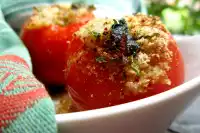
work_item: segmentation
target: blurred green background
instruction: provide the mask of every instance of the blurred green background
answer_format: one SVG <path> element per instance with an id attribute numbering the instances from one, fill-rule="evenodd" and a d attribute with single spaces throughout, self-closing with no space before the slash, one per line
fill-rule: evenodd
<path id="1" fill-rule="evenodd" d="M 76 1 L 88 3 L 93 4 L 103 4 L 109 6 L 127 14 L 135 12 L 141 12 L 150 14 L 158 16 L 160 16 L 162 20 L 166 25 L 172 34 L 187 35 L 191 35 L 200 34 L 200 0 L 70 0 L 74 2 Z"/>
<path id="2" fill-rule="evenodd" d="M 147 8 L 148 14 L 156 15 L 161 17 L 162 21 L 166 24 L 167 28 L 174 34 L 178 34 L 191 35 L 200 34 L 200 0 L 145 0 L 145 3 Z"/>

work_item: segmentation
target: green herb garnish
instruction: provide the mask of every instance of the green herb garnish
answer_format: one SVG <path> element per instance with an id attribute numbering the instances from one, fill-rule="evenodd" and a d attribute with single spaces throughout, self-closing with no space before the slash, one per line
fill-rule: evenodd
<path id="1" fill-rule="evenodd" d="M 100 37 L 100 33 L 93 31 L 91 33 L 95 38 L 96 39 Z"/>
<path id="2" fill-rule="evenodd" d="M 93 5 L 89 5 L 88 8 L 90 10 L 95 10 L 97 8 Z"/>
<path id="3" fill-rule="evenodd" d="M 98 57 L 96 57 L 96 62 L 100 63 L 104 63 L 107 62 L 105 58 L 106 57 L 100 56 Z"/>
<path id="4" fill-rule="evenodd" d="M 132 67 L 133 71 L 135 71 L 137 76 L 140 76 L 140 69 L 138 63 L 139 62 L 135 59 L 134 58 L 133 56 L 129 56 L 128 59 L 129 60 L 131 64 L 131 69 Z"/>
<path id="5" fill-rule="evenodd" d="M 132 67 L 133 71 L 135 71 L 137 76 L 140 76 L 140 73 L 139 66 L 135 64 L 131 64 L 131 69 Z"/>
<path id="6" fill-rule="evenodd" d="M 75 2 L 71 4 L 71 8 L 75 10 L 79 9 L 80 8 L 85 6 L 86 5 L 85 2 L 80 2 L 82 1 L 78 2 Z"/>
<path id="7" fill-rule="evenodd" d="M 114 19 L 113 18 L 114 24 L 117 24 L 118 23 L 116 19 Z"/>
<path id="8" fill-rule="evenodd" d="M 112 49 L 116 50 L 113 48 L 121 49 L 120 53 L 126 56 L 134 55 L 133 56 L 135 57 L 138 52 L 140 49 L 140 47 L 136 42 L 132 36 L 133 35 L 130 35 L 128 30 L 128 26 L 125 19 L 123 18 L 117 21 L 114 19 L 113 18 L 114 23 L 111 28 L 112 47 L 112 48 L 109 49 L 114 50 Z"/>

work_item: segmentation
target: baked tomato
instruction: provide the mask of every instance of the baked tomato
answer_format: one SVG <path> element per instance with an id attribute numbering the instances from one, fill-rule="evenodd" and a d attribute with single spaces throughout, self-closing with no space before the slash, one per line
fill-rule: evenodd
<path id="1" fill-rule="evenodd" d="M 137 100 L 157 94 L 168 90 L 183 83 L 184 79 L 184 66 L 182 57 L 176 43 L 158 17 L 147 16 L 140 14 L 125 17 L 119 20 L 111 19 L 96 19 L 92 20 L 78 30 L 75 34 L 76 38 L 72 41 L 67 50 L 68 54 L 67 59 L 68 62 L 66 68 L 66 84 L 68 84 L 69 92 L 75 106 L 80 110 L 85 110 L 101 108 L 129 102 Z"/>
<path id="2" fill-rule="evenodd" d="M 72 36 L 74 32 L 78 30 L 79 28 L 90 20 L 94 18 L 92 11 L 94 10 L 88 6 L 63 5 L 51 5 L 51 6 L 35 8 L 33 14 L 24 25 L 21 34 L 21 38 L 28 49 L 30 53 L 32 59 L 33 67 L 33 71 L 37 78 L 47 85 L 64 85 L 64 68 L 66 61 L 66 52 L 67 46 L 73 38 Z"/>

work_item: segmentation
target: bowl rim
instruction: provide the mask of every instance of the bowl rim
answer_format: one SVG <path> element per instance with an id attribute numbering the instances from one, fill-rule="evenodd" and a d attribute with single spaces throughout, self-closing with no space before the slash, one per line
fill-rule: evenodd
<path id="1" fill-rule="evenodd" d="M 197 77 L 178 86 L 174 88 L 169 90 L 152 96 L 142 99 L 135 101 L 122 104 L 109 107 L 85 111 L 70 113 L 60 114 L 56 114 L 55 116 L 57 123 L 62 123 L 68 121 L 72 122 L 73 121 L 82 121 L 92 119 L 96 119 L 113 115 L 116 115 L 120 113 L 125 113 L 131 111 L 138 110 L 136 109 L 141 109 L 147 106 L 151 105 L 158 104 L 164 101 L 170 100 L 170 99 L 182 94 L 186 93 L 191 90 L 200 85 L 200 76 L 197 76 Z"/>

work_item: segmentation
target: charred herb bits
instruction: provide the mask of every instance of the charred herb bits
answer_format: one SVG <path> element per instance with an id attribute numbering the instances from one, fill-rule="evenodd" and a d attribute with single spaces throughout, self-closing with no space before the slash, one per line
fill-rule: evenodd
<path id="1" fill-rule="evenodd" d="M 110 46 L 109 49 L 111 51 L 115 51 L 119 54 L 118 55 L 120 59 L 122 56 L 131 56 L 135 57 L 138 52 L 139 52 L 140 48 L 140 47 L 129 33 L 127 24 L 125 20 L 126 19 L 121 19 L 118 21 L 114 19 L 114 23 L 111 27 L 111 39 L 110 37 L 111 44 L 108 45 Z"/>
<path id="2" fill-rule="evenodd" d="M 138 43 L 137 44 L 135 39 L 130 35 L 128 27 L 126 22 L 125 19 L 121 19 L 117 21 L 116 19 L 113 19 L 114 23 L 111 27 L 110 32 L 110 38 L 105 41 L 104 43 L 105 43 L 104 47 L 105 47 L 107 53 L 110 53 L 111 57 L 110 60 L 111 62 L 116 61 L 121 61 L 121 62 L 124 66 L 125 67 L 130 66 L 130 67 L 136 74 L 136 76 L 139 76 L 140 74 L 139 66 L 137 64 L 137 59 L 135 59 L 137 54 L 140 50 L 140 47 Z M 101 57 L 100 59 L 102 59 Z M 101 62 L 102 64 L 102 61 Z M 105 64 L 105 61 L 104 62 Z"/>

